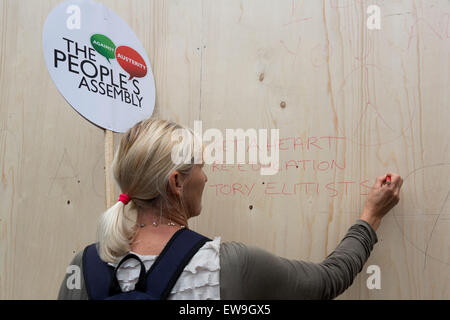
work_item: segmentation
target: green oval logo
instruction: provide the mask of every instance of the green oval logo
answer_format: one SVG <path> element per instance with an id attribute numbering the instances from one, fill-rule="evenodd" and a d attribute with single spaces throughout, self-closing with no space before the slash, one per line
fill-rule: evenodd
<path id="1" fill-rule="evenodd" d="M 90 40 L 93 47 L 97 52 L 105 57 L 108 61 L 110 63 L 109 59 L 115 59 L 115 51 L 116 47 L 112 40 L 107 37 L 107 36 L 100 34 L 95 34 L 91 36 Z"/>

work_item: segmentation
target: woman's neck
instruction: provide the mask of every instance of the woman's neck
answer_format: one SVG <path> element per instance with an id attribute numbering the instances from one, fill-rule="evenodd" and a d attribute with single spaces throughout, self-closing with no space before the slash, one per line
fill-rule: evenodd
<path id="1" fill-rule="evenodd" d="M 144 211 L 138 211 L 136 228 L 137 228 L 131 247 L 131 251 L 144 255 L 158 255 L 163 249 L 172 236 L 181 228 L 187 227 L 187 220 L 178 218 L 165 218 L 169 215 L 155 208 L 150 208 Z"/>
<path id="2" fill-rule="evenodd" d="M 175 225 L 187 227 L 188 225 L 187 219 L 186 215 L 182 214 L 183 213 L 177 211 L 173 212 L 169 212 L 160 208 L 159 209 L 159 205 L 158 208 L 152 207 L 142 210 L 143 209 L 138 210 L 137 219 L 137 226 L 145 226 L 150 225 L 154 226 L 165 225 L 173 226 Z"/>
<path id="3" fill-rule="evenodd" d="M 172 236 L 179 230 L 182 228 L 180 225 L 171 226 L 162 224 L 155 227 L 152 225 L 141 227 L 138 226 L 134 239 L 131 246 L 131 251 L 143 255 L 158 255 L 163 249 Z"/>

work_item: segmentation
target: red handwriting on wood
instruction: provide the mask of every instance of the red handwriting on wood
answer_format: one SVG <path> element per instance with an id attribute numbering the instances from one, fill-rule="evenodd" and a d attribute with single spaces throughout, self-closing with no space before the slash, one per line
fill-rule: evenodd
<path id="1" fill-rule="evenodd" d="M 294 183 L 288 183 L 273 181 L 264 182 L 262 185 L 240 183 L 224 184 L 212 184 L 208 186 L 214 191 L 216 196 L 234 196 L 238 195 L 243 196 L 249 196 L 256 193 L 263 193 L 269 196 L 299 196 L 303 195 L 308 196 L 326 196 L 332 198 L 340 196 L 341 197 L 347 197 L 351 195 L 355 195 L 366 196 L 371 187 L 366 184 L 370 181 L 366 179 L 360 182 L 351 180 L 337 181 L 333 181 L 325 183 L 311 181 Z"/>
<path id="2" fill-rule="evenodd" d="M 281 161 L 278 171 L 290 171 L 299 169 L 305 171 L 329 171 L 344 170 L 346 167 L 346 159 L 338 160 L 340 161 L 334 159 L 328 160 L 298 159 L 294 159 L 283 161 Z M 235 169 L 241 172 L 253 172 L 260 171 L 262 167 L 270 167 L 268 166 L 263 166 L 259 163 L 255 164 L 221 164 L 213 163 L 210 168 L 212 173 L 221 172 L 227 172 Z"/>
<path id="3" fill-rule="evenodd" d="M 251 193 L 255 185 L 254 183 L 250 185 L 248 184 L 235 183 L 231 184 L 213 184 L 208 186 L 211 187 L 216 190 L 215 191 L 215 195 L 235 195 L 238 193 L 242 195 L 249 196 Z"/>
<path id="4" fill-rule="evenodd" d="M 245 144 L 247 139 L 224 139 L 218 142 L 211 142 L 211 144 L 217 148 L 221 148 L 223 152 L 227 152 L 227 144 L 233 147 L 234 151 L 238 151 L 238 142 L 243 143 L 246 147 L 247 153 L 252 148 L 256 148 L 257 150 L 264 149 L 269 151 L 273 148 L 279 148 L 280 151 L 309 151 L 328 150 L 332 150 L 338 147 L 339 143 L 346 140 L 346 137 L 340 136 L 324 136 L 316 137 L 318 136 L 304 137 L 293 136 L 291 137 L 280 138 L 274 145 L 268 142 L 266 146 L 260 145 L 255 139 L 251 139 L 246 146 Z"/>

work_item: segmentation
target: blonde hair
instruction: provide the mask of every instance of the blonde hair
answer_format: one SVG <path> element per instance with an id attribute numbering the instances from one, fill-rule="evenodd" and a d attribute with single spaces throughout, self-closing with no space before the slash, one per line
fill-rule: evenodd
<path id="1" fill-rule="evenodd" d="M 119 259 L 129 251 L 137 229 L 136 224 L 138 209 L 144 209 L 165 203 L 167 208 L 175 207 L 170 203 L 167 191 L 170 174 L 175 170 L 181 174 L 189 177 L 194 166 L 194 141 L 196 137 L 191 129 L 170 121 L 150 118 L 138 122 L 122 136 L 120 144 L 115 153 L 112 166 L 114 177 L 122 192 L 127 194 L 131 199 L 129 203 L 129 210 L 125 210 L 125 204 L 119 201 L 103 213 L 99 221 L 97 233 L 98 241 L 98 251 L 102 261 L 116 263 Z M 184 155 L 190 157 L 190 163 L 174 163 L 171 158 L 172 150 L 178 154 L 182 151 L 190 150 L 190 154 Z M 190 216 L 181 196 L 178 209 L 178 213 L 182 215 L 185 222 Z M 184 139 L 180 142 L 173 139 L 173 133 L 184 128 L 184 133 L 189 135 L 189 139 Z"/>

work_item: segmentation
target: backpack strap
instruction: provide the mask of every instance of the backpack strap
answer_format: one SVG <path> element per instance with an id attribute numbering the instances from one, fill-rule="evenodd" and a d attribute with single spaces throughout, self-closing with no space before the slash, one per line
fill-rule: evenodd
<path id="1" fill-rule="evenodd" d="M 147 281 L 146 292 L 154 299 L 165 300 L 169 295 L 171 290 L 175 284 L 185 267 L 202 246 L 211 239 L 206 237 L 186 228 L 182 228 L 175 233 L 169 241 L 150 269 L 147 273 Z"/>
<path id="2" fill-rule="evenodd" d="M 114 272 L 114 268 L 103 261 L 98 254 L 96 243 L 95 243 L 88 246 L 84 249 L 82 261 L 83 269 L 83 273 L 84 281 L 89 299 L 97 300 L 104 299 L 109 296 L 110 285 L 112 277 Z"/>
<path id="3" fill-rule="evenodd" d="M 150 269 L 146 274 L 145 289 L 146 293 L 153 299 L 158 300 L 165 300 L 185 267 L 202 246 L 210 239 L 193 231 L 186 228 L 182 228 L 175 233 L 171 238 L 157 258 Z M 88 297 L 95 300 L 101 299 L 105 299 L 110 296 L 110 291 L 114 286 L 115 269 L 111 266 L 101 260 L 98 254 L 96 244 L 92 244 L 85 248 L 83 255 L 83 271 Z"/>

